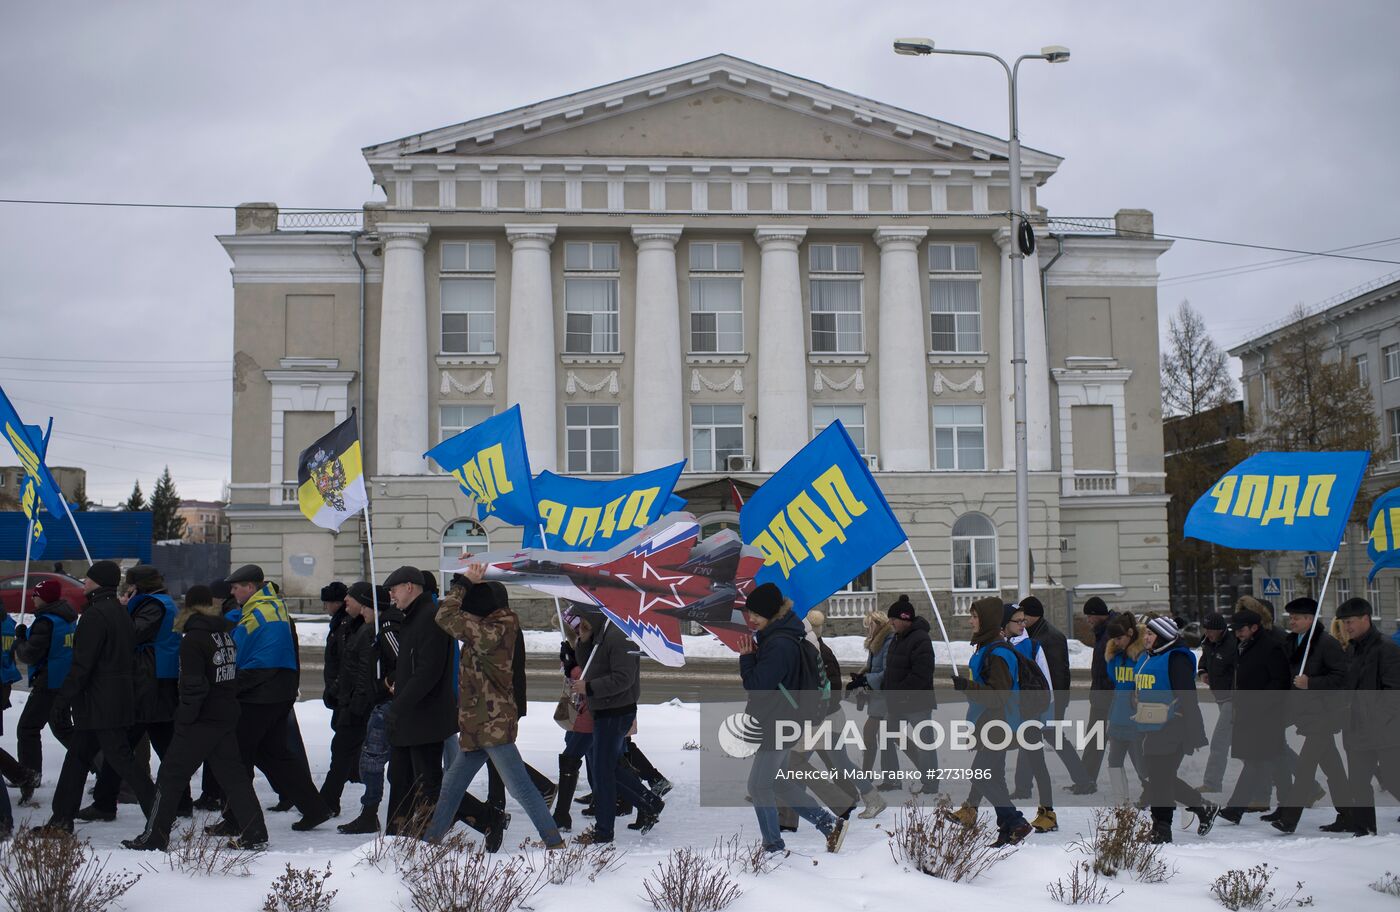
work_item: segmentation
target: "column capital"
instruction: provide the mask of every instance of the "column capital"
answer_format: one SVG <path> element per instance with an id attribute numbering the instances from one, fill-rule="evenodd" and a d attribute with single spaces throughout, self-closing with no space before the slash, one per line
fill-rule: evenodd
<path id="1" fill-rule="evenodd" d="M 880 226 L 872 234 L 877 244 L 882 250 L 906 248 L 912 250 L 927 237 L 929 228 L 923 227 L 888 226 Z"/>
<path id="2" fill-rule="evenodd" d="M 421 249 L 425 246 L 430 234 L 430 226 L 426 223 L 391 223 L 381 222 L 376 225 L 376 231 L 381 240 L 387 244 L 411 244 Z"/>
<path id="3" fill-rule="evenodd" d="M 631 229 L 632 238 L 640 249 L 644 244 L 653 245 L 664 245 L 669 248 L 674 249 L 683 231 L 683 225 L 634 225 Z"/>
<path id="4" fill-rule="evenodd" d="M 525 242 L 530 242 L 541 244 L 547 248 L 554 242 L 557 232 L 557 224 L 508 224 L 504 226 L 507 238 L 513 247 Z"/>
<path id="5" fill-rule="evenodd" d="M 808 229 L 804 226 L 758 226 L 755 230 L 754 235 L 756 240 L 762 249 L 788 247 L 795 248 L 805 237 Z"/>

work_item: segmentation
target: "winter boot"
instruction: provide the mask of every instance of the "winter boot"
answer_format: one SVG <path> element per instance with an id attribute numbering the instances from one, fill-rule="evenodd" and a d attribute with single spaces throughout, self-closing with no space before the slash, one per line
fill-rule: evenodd
<path id="1" fill-rule="evenodd" d="M 484 835 L 484 846 L 486 851 L 493 854 L 499 851 L 503 843 L 505 832 L 510 823 L 511 814 L 501 811 L 495 814 L 491 822 L 487 825 Z"/>
<path id="2" fill-rule="evenodd" d="M 992 845 L 992 848 L 1000 848 L 1017 845 L 1034 831 L 1033 826 L 1022 819 L 1022 822 L 1010 828 L 1000 830 L 997 838 Z"/>
<path id="3" fill-rule="evenodd" d="M 1242 808 L 1234 807 L 1229 807 L 1219 810 L 1218 816 L 1235 825 L 1240 824 L 1246 811 Z"/>
<path id="4" fill-rule="evenodd" d="M 98 807 L 94 802 L 79 810 L 76 816 L 77 820 L 88 822 L 111 822 L 116 820 L 116 810 Z"/>
<path id="5" fill-rule="evenodd" d="M 971 827 L 975 825 L 978 817 L 978 812 L 975 806 L 968 804 L 963 804 L 957 811 L 945 811 L 946 816 L 950 819 L 966 827 Z"/>
<path id="6" fill-rule="evenodd" d="M 379 832 L 378 805 L 363 808 L 360 814 L 353 820 L 337 827 L 337 832 L 347 835 L 372 835 Z"/>
<path id="7" fill-rule="evenodd" d="M 207 792 L 200 794 L 200 797 L 193 802 L 193 809 L 203 811 L 218 811 L 222 810 L 224 802 L 221 796 Z"/>
<path id="8" fill-rule="evenodd" d="M 1031 824 L 1036 833 L 1041 833 L 1058 832 L 1058 826 L 1056 814 L 1053 808 L 1042 806 L 1038 808 L 1038 814 Z"/>
<path id="9" fill-rule="evenodd" d="M 1280 819 L 1281 819 L 1285 809 L 1281 804 L 1278 808 L 1268 813 L 1263 814 L 1260 819 L 1263 821 L 1271 823 Z"/>
<path id="10" fill-rule="evenodd" d="M 887 803 L 877 790 L 872 789 L 864 798 L 865 807 L 858 815 L 860 819 L 872 819 L 878 816 L 887 808 Z"/>
<path id="11" fill-rule="evenodd" d="M 1336 819 L 1330 824 L 1320 826 L 1319 829 L 1324 832 L 1335 833 L 1340 833 L 1351 832 L 1353 828 L 1350 818 L 1350 813 L 1349 809 L 1342 809 L 1338 808 Z"/>
<path id="12" fill-rule="evenodd" d="M 608 844 L 613 842 L 613 838 L 600 835 L 595 828 L 590 826 L 586 829 L 574 839 L 574 843 L 580 845 L 587 845 Z"/>
<path id="13" fill-rule="evenodd" d="M 121 845 L 128 849 L 139 851 L 167 851 L 167 842 L 154 834 L 148 831 L 133 839 L 122 840 Z"/>
<path id="14" fill-rule="evenodd" d="M 24 807 L 37 807 L 37 803 L 33 801 L 34 793 L 41 783 L 41 775 L 36 771 L 28 771 L 28 776 L 18 783 L 20 791 L 19 804 Z"/>
<path id="15" fill-rule="evenodd" d="M 1294 833 L 1302 813 L 1302 807 L 1281 807 L 1277 818 L 1272 821 L 1272 826 L 1281 833 L 1288 834 Z"/>
<path id="16" fill-rule="evenodd" d="M 1154 819 L 1149 837 L 1149 841 L 1153 844 L 1169 844 L 1172 842 L 1171 821 L 1155 821 Z"/>
<path id="17" fill-rule="evenodd" d="M 582 758 L 560 754 L 558 758 L 559 768 L 559 779 L 553 818 L 557 827 L 564 832 L 569 832 L 572 828 L 570 810 L 582 766 Z"/>
<path id="18" fill-rule="evenodd" d="M 288 798 L 279 797 L 278 802 L 272 806 L 268 806 L 265 810 L 275 813 L 284 813 L 290 811 L 295 807 L 295 803 Z"/>
<path id="19" fill-rule="evenodd" d="M 299 820 L 292 824 L 291 829 L 298 832 L 310 831 L 334 817 L 330 808 L 323 805 L 320 809 L 314 810 L 302 816 Z"/>
<path id="20" fill-rule="evenodd" d="M 1207 802 L 1204 806 L 1190 809 L 1196 816 L 1198 820 L 1197 830 L 1198 836 L 1206 836 L 1212 828 L 1216 818 L 1222 812 L 1218 805 Z"/>
<path id="21" fill-rule="evenodd" d="M 849 828 L 848 822 L 843 819 L 837 818 L 834 826 L 826 835 L 826 844 L 828 853 L 837 853 L 840 851 Z"/>
<path id="22" fill-rule="evenodd" d="M 648 833 L 658 821 L 665 806 L 664 801 L 658 798 L 654 809 L 650 811 L 644 810 L 639 810 L 636 820 L 628 825 L 628 829 L 644 834 Z"/>
<path id="23" fill-rule="evenodd" d="M 51 817 L 46 823 L 38 827 L 34 827 L 32 831 L 35 835 L 43 837 L 52 837 L 64 835 L 72 835 L 74 831 L 74 824 L 72 820 L 55 817 Z"/>
<path id="24" fill-rule="evenodd" d="M 236 823 L 229 817 L 224 817 L 217 823 L 205 827 L 204 832 L 212 836 L 221 837 L 238 837 L 241 833 Z"/>

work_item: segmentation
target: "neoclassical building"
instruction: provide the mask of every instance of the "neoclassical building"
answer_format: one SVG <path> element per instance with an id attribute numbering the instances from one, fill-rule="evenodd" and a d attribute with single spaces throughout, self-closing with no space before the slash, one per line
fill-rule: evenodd
<path id="1" fill-rule="evenodd" d="M 433 443 L 520 402 L 534 469 L 601 477 L 690 460 L 679 489 L 708 530 L 736 524 L 732 490 L 749 491 L 835 418 L 845 423 L 908 531 L 942 607 L 963 608 L 980 593 L 1015 591 L 1014 464 L 1007 142 L 723 54 L 521 108 L 366 147 L 364 160 L 386 199 L 350 213 L 288 213 L 267 202 L 240 207 L 235 233 L 218 238 L 231 259 L 235 314 L 232 561 L 256 561 L 280 574 L 292 596 L 311 596 L 329 577 L 361 577 L 364 533 L 352 522 L 334 536 L 305 522 L 295 509 L 295 456 L 312 440 L 359 407 L 373 507 L 376 564 L 381 577 L 402 562 L 435 568 L 463 547 L 512 548 L 520 530 L 476 523 L 456 484 L 421 459 Z M 1170 245 L 1153 237 L 1151 213 L 1124 209 L 1111 218 L 1051 217 L 1036 200 L 1062 159 L 1025 149 L 1023 209 L 1038 215 L 1039 255 L 1025 259 L 1033 586 L 1058 617 L 1092 593 L 1134 608 L 1167 604 L 1166 523 L 1158 361 L 1156 260 Z M 829 605 L 834 616 L 853 616 L 919 585 L 907 554 L 896 551 Z"/>

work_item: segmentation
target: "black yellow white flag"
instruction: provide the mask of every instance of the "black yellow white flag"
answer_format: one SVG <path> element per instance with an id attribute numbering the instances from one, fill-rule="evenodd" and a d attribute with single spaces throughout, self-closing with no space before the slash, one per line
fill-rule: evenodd
<path id="1" fill-rule="evenodd" d="M 358 435 L 356 415 L 352 412 L 351 416 L 301 453 L 298 462 L 298 500 L 302 513 L 316 525 L 337 531 L 348 517 L 366 508 L 368 502 L 363 470 L 361 445 Z"/>

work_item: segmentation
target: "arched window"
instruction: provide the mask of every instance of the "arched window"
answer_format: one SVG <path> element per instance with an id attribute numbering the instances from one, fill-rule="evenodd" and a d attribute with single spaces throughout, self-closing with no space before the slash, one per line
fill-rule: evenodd
<path id="1" fill-rule="evenodd" d="M 954 590 L 969 591 L 994 591 L 998 589 L 996 529 L 990 519 L 981 513 L 968 513 L 955 520 L 952 532 L 952 581 Z"/>
<path id="2" fill-rule="evenodd" d="M 729 529 L 739 532 L 739 513 L 731 511 L 722 511 L 708 514 L 699 518 L 700 530 L 700 540 L 704 540 L 721 531 Z"/>
<path id="3" fill-rule="evenodd" d="M 484 528 L 473 519 L 459 519 L 449 524 L 444 531 L 441 544 L 440 575 L 440 588 L 445 593 L 452 573 L 451 568 L 458 566 L 462 552 L 481 553 L 489 549 L 489 538 Z"/>

